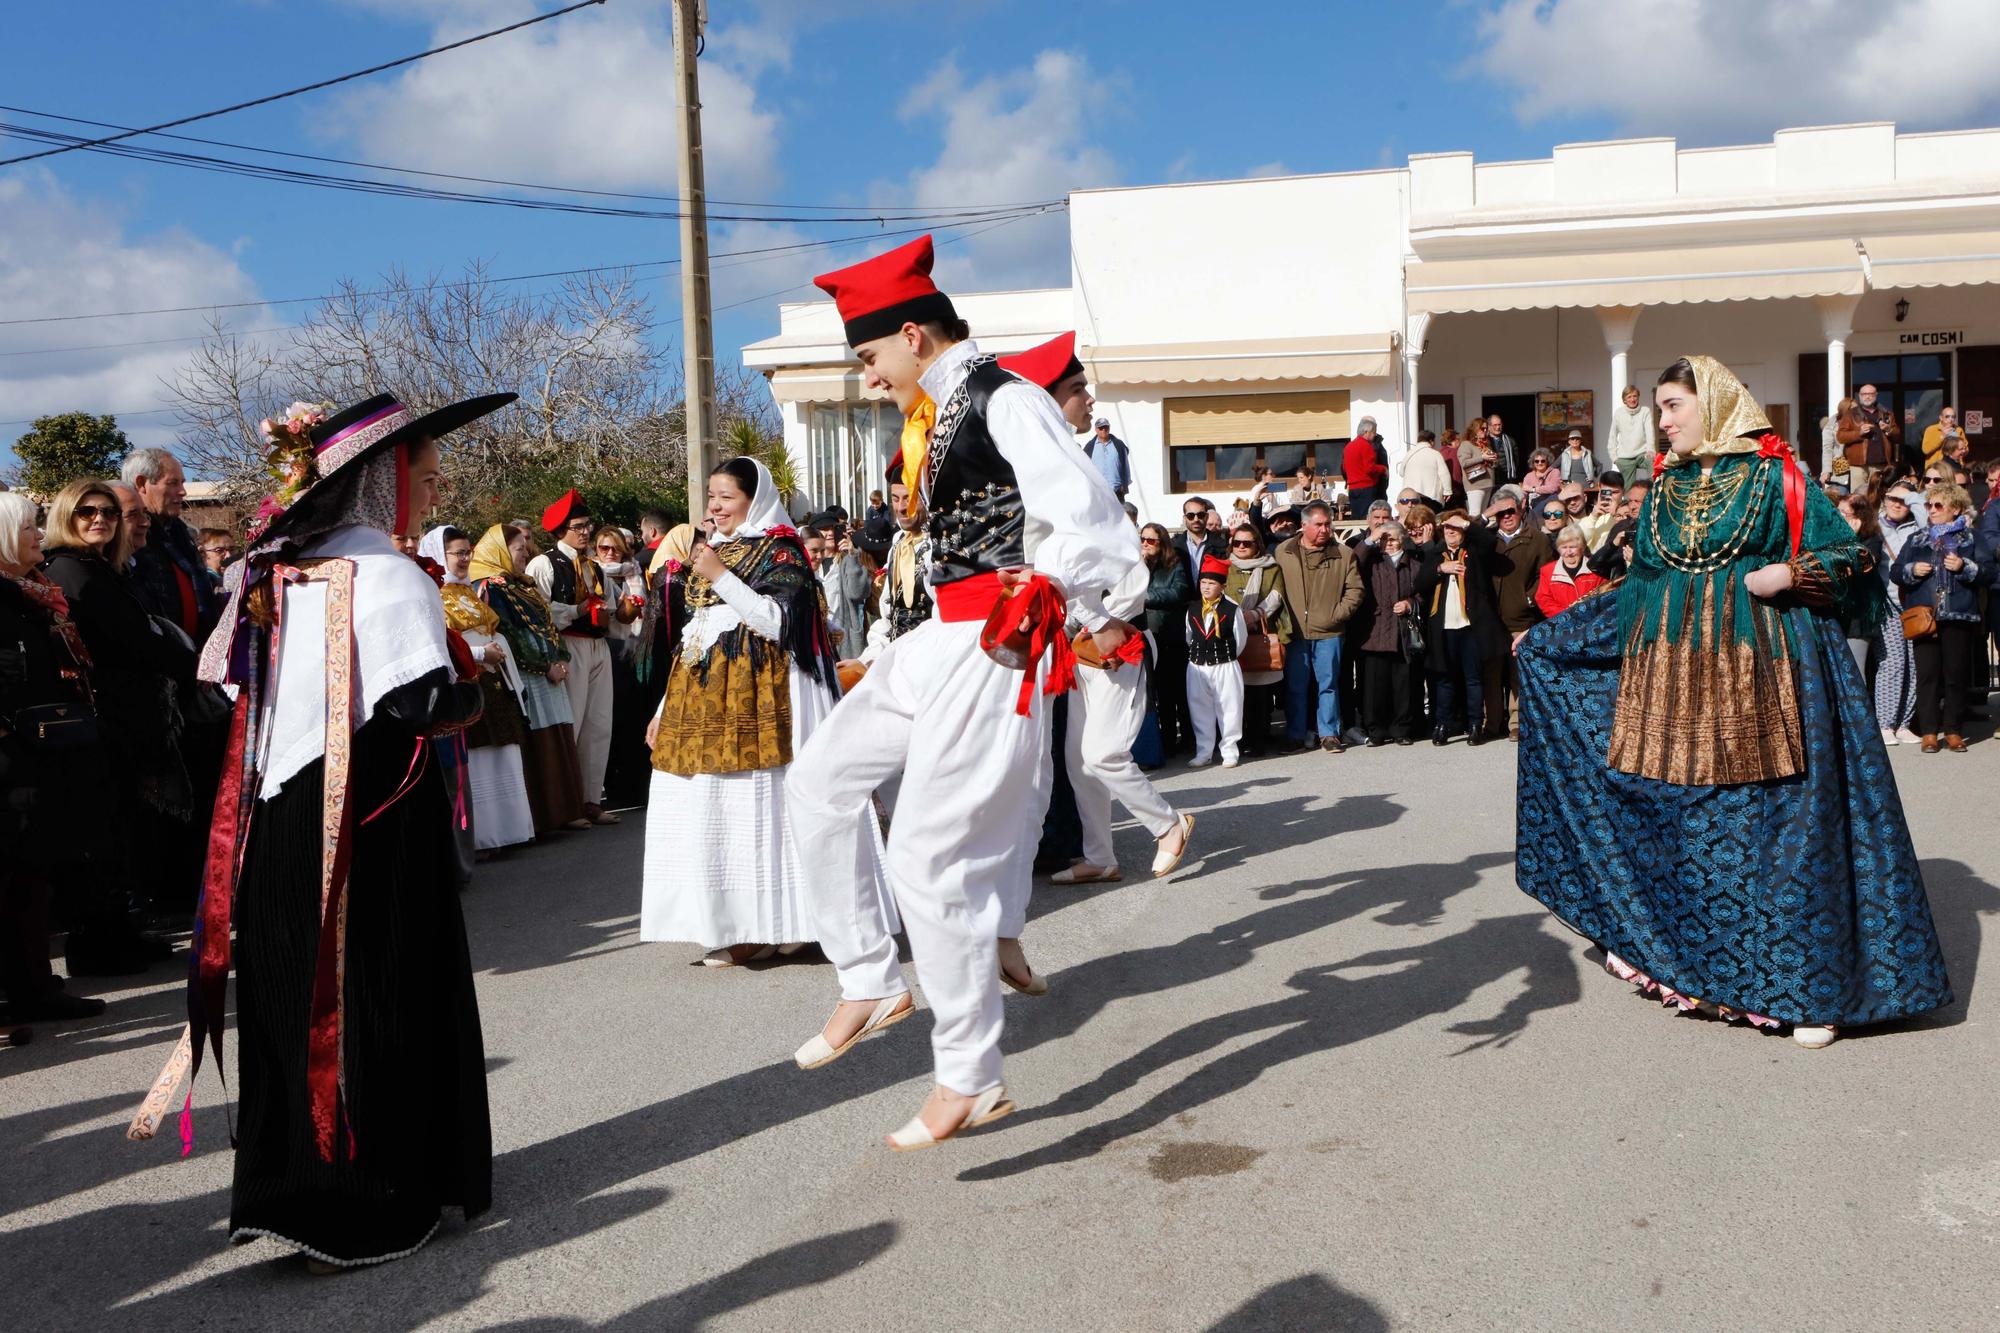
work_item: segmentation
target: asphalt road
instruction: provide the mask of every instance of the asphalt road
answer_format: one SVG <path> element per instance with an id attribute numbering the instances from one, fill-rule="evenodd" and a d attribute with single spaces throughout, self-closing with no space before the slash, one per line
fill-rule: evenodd
<path id="1" fill-rule="evenodd" d="M 1960 756 L 1893 752 L 1959 999 L 1930 1019 L 1805 1052 L 1786 1039 L 1672 1014 L 1636 997 L 1513 885 L 1512 746 L 1386 749 L 1174 774 L 1163 785 L 1199 818 L 1195 856 L 1176 879 L 1073 891 L 1041 886 L 1026 943 L 1053 993 L 1007 999 L 1007 1079 L 1021 1114 L 933 1152 L 892 1155 L 877 1140 L 913 1112 L 928 1088 L 928 1023 L 921 1015 L 824 1070 L 800 1073 L 788 1059 L 835 998 L 830 968 L 807 960 L 724 972 L 694 967 L 695 948 L 637 943 L 639 819 L 488 864 L 465 901 L 491 1068 L 496 1207 L 469 1227 L 454 1219 L 418 1256 L 366 1272 L 316 1279 L 272 1243 L 224 1244 L 230 1158 L 217 1083 L 204 1076 L 195 1156 L 122 1139 L 122 1127 L 181 1024 L 176 968 L 115 991 L 106 1016 L 0 1052 L 0 1329 L 746 1328 L 1431 1329 L 1967 1329 L 2000 1327 L 2000 1024 L 1980 971 L 1982 935 L 2000 919 L 2000 851 L 1991 835 L 2000 743 Z M 1145 834 L 1127 825 L 1118 838 L 1128 868 L 1146 864 Z"/>

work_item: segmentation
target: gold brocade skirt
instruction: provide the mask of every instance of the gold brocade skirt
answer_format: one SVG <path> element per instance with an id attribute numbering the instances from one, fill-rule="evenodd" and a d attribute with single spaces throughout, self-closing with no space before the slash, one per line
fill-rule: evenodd
<path id="1" fill-rule="evenodd" d="M 744 772 L 781 767 L 792 762 L 792 739 L 789 655 L 772 647 L 756 653 L 747 647 L 733 658 L 712 649 L 705 682 L 677 657 L 668 675 L 651 763 L 655 770 L 682 776 Z"/>
<path id="2" fill-rule="evenodd" d="M 1791 777 L 1804 771 L 1805 753 L 1795 665 L 1785 650 L 1782 628 L 1774 612 L 1756 607 L 1757 638 L 1711 648 L 1686 643 L 1638 642 L 1638 629 L 1624 652 L 1608 758 L 1609 766 L 1619 771 L 1679 785 L 1731 785 Z"/>

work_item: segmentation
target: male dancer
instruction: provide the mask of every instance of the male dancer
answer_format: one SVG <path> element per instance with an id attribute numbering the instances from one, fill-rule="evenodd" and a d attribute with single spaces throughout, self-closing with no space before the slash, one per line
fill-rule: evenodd
<path id="1" fill-rule="evenodd" d="M 905 451 L 905 481 L 932 513 L 934 616 L 895 641 L 796 756 L 786 783 L 793 835 L 820 868 L 813 904 L 816 932 L 840 974 L 843 1001 L 817 1039 L 835 1055 L 908 1009 L 894 947 L 863 890 L 863 811 L 877 786 L 902 769 L 904 798 L 889 838 L 887 866 L 921 980 L 934 1012 L 935 1089 L 917 1117 L 887 1139 L 895 1149 L 923 1148 L 1012 1111 L 1001 1082 L 998 935 L 1006 896 L 1022 892 L 1030 873 L 1023 828 L 1039 813 L 1033 768 L 1045 746 L 1043 688 L 1062 685 L 1070 667 L 1061 628 L 1065 596 L 1102 655 L 1116 655 L 1129 633 L 1108 615 L 1096 590 L 1117 585 L 1136 560 L 1122 510 L 1089 466 L 1048 395 L 981 356 L 948 298 L 930 282 L 933 248 L 929 236 L 815 281 L 834 298 L 869 385 L 882 389 L 908 417 L 927 398 L 939 406 L 928 449 Z M 1005 665 L 980 646 L 986 622 L 1004 598 L 1009 606 L 995 628 L 1023 641 L 1015 665 Z"/>
<path id="2" fill-rule="evenodd" d="M 1118 586 L 1107 591 L 1106 608 L 1132 634 L 1122 654 L 1096 662 L 1082 660 L 1068 705 L 1065 762 L 1083 830 L 1082 859 L 1051 876 L 1050 883 L 1068 885 L 1121 881 L 1111 833 L 1111 802 L 1114 794 L 1153 836 L 1157 844 L 1150 871 L 1157 878 L 1172 873 L 1186 854 L 1194 817 L 1177 814 L 1132 760 L 1131 747 L 1143 722 L 1146 700 L 1143 638 L 1130 622 L 1143 612 L 1150 571 L 1138 562 Z M 1075 332 L 1069 332 L 999 363 L 1044 387 L 1076 434 L 1089 428 L 1095 406 L 1085 371 L 1075 353 Z"/>
<path id="3" fill-rule="evenodd" d="M 549 602 L 555 624 L 565 637 L 571 656 L 566 686 L 573 714 L 584 799 L 584 817 L 599 825 L 619 824 L 621 817 L 602 808 L 603 782 L 610 751 L 613 710 L 612 664 L 607 639 L 614 608 L 607 602 L 604 576 L 596 561 L 587 554 L 594 525 L 586 505 L 574 488 L 544 510 L 542 525 L 558 541 L 552 551 L 534 556 L 525 570 Z"/>

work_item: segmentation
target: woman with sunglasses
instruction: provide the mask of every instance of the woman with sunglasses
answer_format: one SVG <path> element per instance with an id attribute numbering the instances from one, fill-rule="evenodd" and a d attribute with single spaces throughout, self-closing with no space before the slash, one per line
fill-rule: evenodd
<path id="1" fill-rule="evenodd" d="M 1607 970 L 1674 1009 L 1790 1031 L 1798 1047 L 1822 1049 L 1849 1027 L 1906 1018 L 1951 1003 L 1952 995 L 1915 850 L 1844 626 L 1880 613 L 1881 586 L 1854 531 L 1802 470 L 1740 379 L 1711 357 L 1687 357 L 1661 374 L 1654 395 L 1670 447 L 1638 522 L 1632 562 L 1616 596 L 1592 598 L 1528 631 L 1517 647 L 1522 688 L 1516 879 L 1524 889 L 1605 951 Z"/>
<path id="2" fill-rule="evenodd" d="M 157 630 L 123 572 L 137 543 L 123 519 L 120 498 L 105 482 L 75 481 L 62 489 L 50 506 L 44 551 L 48 578 L 62 589 L 72 619 L 94 664 L 92 675 L 100 737 L 111 772 L 106 828 L 131 828 L 146 809 L 183 824 L 194 817 L 194 794 L 177 742 L 183 725 L 178 702 L 193 685 L 197 658 L 182 639 Z M 102 879 L 68 938 L 70 972 L 83 975 L 130 975 L 172 955 L 166 942 L 141 936 L 133 921 L 123 840 L 108 839 Z"/>
<path id="3" fill-rule="evenodd" d="M 1899 486 L 1887 487 L 1877 502 L 1877 521 L 1885 558 L 1876 566 L 1886 591 L 1886 606 L 1881 621 L 1881 643 L 1873 688 L 1875 711 L 1884 744 L 1920 744 L 1920 738 L 1911 726 L 1915 716 L 1915 662 L 1913 650 L 1903 631 L 1900 617 L 1903 591 L 1893 580 L 1894 562 L 1911 535 L 1921 527 L 1916 515 L 1922 495 Z"/>
<path id="4" fill-rule="evenodd" d="M 1264 539 L 1254 527 L 1238 527 L 1229 534 L 1229 571 L 1225 581 L 1225 596 L 1238 605 L 1249 634 L 1273 634 L 1281 645 L 1291 641 L 1292 623 L 1284 601 L 1284 584 L 1281 570 L 1267 552 Z M 1249 756 L 1263 755 L 1269 748 L 1269 725 L 1276 698 L 1276 686 L 1283 681 L 1283 670 L 1255 670 L 1244 667 L 1245 694 L 1242 751 Z"/>
<path id="5" fill-rule="evenodd" d="M 1916 719 L 1923 753 L 1937 753 L 1940 747 L 1961 754 L 1968 746 L 1962 734 L 1967 686 L 1967 670 L 1979 636 L 1980 618 L 1977 589 L 1994 585 L 1997 554 L 1980 541 L 1970 522 L 1971 501 L 1964 489 L 1954 484 L 1933 483 L 1923 495 L 1928 524 L 1909 535 L 1894 563 L 1893 578 L 1903 592 L 1903 607 L 1928 607 L 1934 615 L 1934 631 L 1913 641 L 1916 683 Z"/>
<path id="6" fill-rule="evenodd" d="M 1186 711 L 1185 671 L 1186 652 L 1182 625 L 1194 593 L 1186 567 L 1164 526 L 1150 522 L 1140 529 L 1141 558 L 1150 575 L 1145 608 L 1145 627 L 1154 646 L 1155 655 L 1149 677 L 1149 699 L 1156 718 L 1162 752 L 1172 754 L 1185 727 Z"/>

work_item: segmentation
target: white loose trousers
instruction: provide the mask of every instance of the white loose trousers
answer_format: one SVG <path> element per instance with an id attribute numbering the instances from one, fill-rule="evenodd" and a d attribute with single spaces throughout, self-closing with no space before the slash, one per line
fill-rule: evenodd
<path id="1" fill-rule="evenodd" d="M 1146 702 L 1145 673 L 1139 666 L 1128 664 L 1113 672 L 1079 664 L 1076 690 L 1069 696 L 1066 738 L 1066 763 L 1082 827 L 1084 861 L 1104 869 L 1117 865 L 1111 830 L 1111 802 L 1115 796 L 1156 840 L 1174 829 L 1178 815 L 1131 758 L 1131 747 L 1142 725 Z"/>
<path id="2" fill-rule="evenodd" d="M 565 635 L 563 639 L 571 654 L 565 685 L 574 719 L 583 800 L 587 804 L 600 806 L 611 741 L 613 710 L 613 671 L 609 646 L 604 639 Z"/>
<path id="3" fill-rule="evenodd" d="M 1188 705 L 1195 746 L 1194 763 L 1206 763 L 1214 757 L 1219 733 L 1221 757 L 1226 761 L 1239 758 L 1244 700 L 1242 668 L 1235 662 L 1212 666 L 1189 663 L 1186 668 Z"/>
<path id="4" fill-rule="evenodd" d="M 894 641 L 796 755 L 785 788 L 801 859 L 812 867 L 807 903 L 819 941 L 840 974 L 843 999 L 881 998 L 904 990 L 885 913 L 868 888 L 871 848 L 859 818 L 876 789 L 901 769 L 901 790 L 887 845 L 887 872 L 921 984 L 935 1017 L 932 1041 L 937 1083 L 974 1096 L 1000 1083 L 1002 1010 L 996 944 L 1008 901 L 1025 902 L 1035 841 L 1024 833 L 1042 806 L 1034 766 L 1047 747 L 1047 706 L 1037 683 L 1028 718 L 1015 713 L 1022 676 L 995 663 L 977 645 L 982 623 L 929 621 Z"/>

